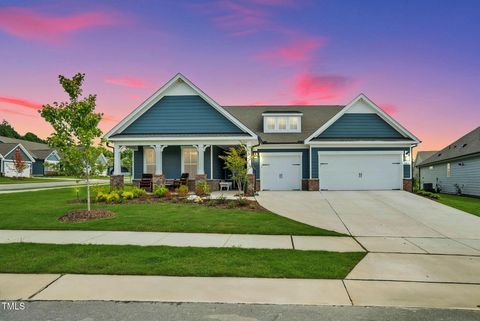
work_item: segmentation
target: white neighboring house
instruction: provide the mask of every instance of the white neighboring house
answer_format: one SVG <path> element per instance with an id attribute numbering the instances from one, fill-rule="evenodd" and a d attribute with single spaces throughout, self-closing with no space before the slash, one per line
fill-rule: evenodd
<path id="1" fill-rule="evenodd" d="M 98 163 L 105 167 L 103 171 L 100 173 L 98 174 L 101 176 L 108 176 L 108 161 L 106 157 L 105 157 L 103 153 L 101 153 L 98 158 L 97 160 L 97 164 Z"/>
<path id="2" fill-rule="evenodd" d="M 31 154 L 25 149 L 22 144 L 18 143 L 8 143 L 6 144 L 0 144 L 0 171 L 2 176 L 9 177 L 30 177 L 32 174 L 32 163 L 36 161 Z M 22 159 L 26 164 L 25 169 L 21 173 L 17 173 L 14 162 L 15 156 L 17 150 L 21 152 Z"/>

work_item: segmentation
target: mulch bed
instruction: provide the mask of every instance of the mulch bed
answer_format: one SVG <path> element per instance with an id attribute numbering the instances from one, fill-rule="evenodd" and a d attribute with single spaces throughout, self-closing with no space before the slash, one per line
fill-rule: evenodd
<path id="1" fill-rule="evenodd" d="M 59 218 L 59 221 L 66 222 L 77 222 L 94 220 L 102 218 L 111 217 L 117 215 L 113 212 L 108 210 L 102 209 L 94 209 L 89 211 L 85 210 L 72 210 L 68 212 L 64 215 Z"/>

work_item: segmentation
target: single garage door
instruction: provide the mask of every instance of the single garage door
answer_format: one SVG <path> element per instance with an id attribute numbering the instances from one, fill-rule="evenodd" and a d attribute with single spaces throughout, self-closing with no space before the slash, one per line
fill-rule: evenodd
<path id="1" fill-rule="evenodd" d="M 331 153 L 319 152 L 319 172 L 320 186 L 322 190 L 384 190 L 401 189 L 403 176 L 402 152 L 351 152 L 347 153 L 337 152 Z"/>
<path id="2" fill-rule="evenodd" d="M 18 177 L 16 176 L 23 177 L 30 177 L 31 171 L 31 164 L 30 162 L 26 162 L 26 166 L 24 170 L 19 174 L 16 170 L 13 161 L 4 161 L 4 175 L 8 177 Z"/>
<path id="3" fill-rule="evenodd" d="M 262 190 L 301 190 L 302 170 L 302 153 L 260 153 L 260 186 Z"/>

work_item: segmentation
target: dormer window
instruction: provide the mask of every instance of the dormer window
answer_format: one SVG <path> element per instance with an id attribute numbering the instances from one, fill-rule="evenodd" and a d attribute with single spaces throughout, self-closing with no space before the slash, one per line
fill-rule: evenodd
<path id="1" fill-rule="evenodd" d="M 264 118 L 264 133 L 286 133 L 301 132 L 301 119 L 302 113 L 295 112 L 289 113 L 277 113 L 267 112 L 262 114 Z"/>

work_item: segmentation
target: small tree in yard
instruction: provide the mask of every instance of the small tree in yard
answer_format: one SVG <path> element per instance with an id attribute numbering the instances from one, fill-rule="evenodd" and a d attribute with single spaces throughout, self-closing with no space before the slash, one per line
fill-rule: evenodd
<path id="1" fill-rule="evenodd" d="M 17 178 L 20 177 L 20 176 L 27 167 L 27 164 L 23 159 L 20 148 L 17 148 L 15 151 L 13 162 L 15 170 L 17 174 Z"/>
<path id="2" fill-rule="evenodd" d="M 69 102 L 56 102 L 44 106 L 40 111 L 41 115 L 53 128 L 54 132 L 48 139 L 49 144 L 59 150 L 62 156 L 58 165 L 65 174 L 85 179 L 87 186 L 87 210 L 90 211 L 90 176 L 98 174 L 100 167 L 97 160 L 101 152 L 101 148 L 95 145 L 95 141 L 99 139 L 103 132 L 97 127 L 103 115 L 104 114 L 95 112 L 96 102 L 96 95 L 82 96 L 82 86 L 85 75 L 78 72 L 74 77 L 70 79 L 60 75 L 58 81 L 70 98 Z"/>
<path id="3" fill-rule="evenodd" d="M 239 192 L 243 194 L 243 187 L 246 180 L 247 170 L 247 162 L 245 157 L 243 157 L 242 152 L 243 152 L 242 148 L 234 148 L 232 147 L 226 152 L 224 156 L 218 156 L 225 161 L 225 168 L 231 172 L 231 179 L 235 181 L 238 187 Z"/>

